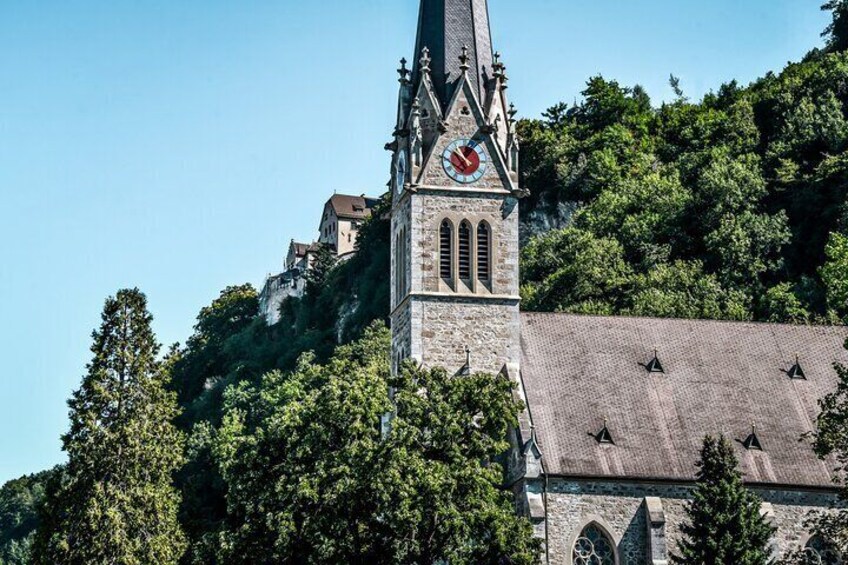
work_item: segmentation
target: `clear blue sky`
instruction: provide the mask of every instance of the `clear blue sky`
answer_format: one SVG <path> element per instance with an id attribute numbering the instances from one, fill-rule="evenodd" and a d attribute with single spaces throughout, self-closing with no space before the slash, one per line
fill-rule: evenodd
<path id="1" fill-rule="evenodd" d="M 388 157 L 382 149 L 393 128 L 398 58 L 412 57 L 418 0 L 179 0 L 0 0 L 0 361 L 0 482 L 62 462 L 59 437 L 67 427 L 66 399 L 80 381 L 104 298 L 119 288 L 136 285 L 147 293 L 162 342 L 185 341 L 197 312 L 229 284 L 258 283 L 281 263 L 288 240 L 314 236 L 323 202 L 333 191 L 379 195 L 388 179 Z M 494 40 L 510 69 L 511 96 L 524 116 L 534 117 L 558 101 L 575 101 L 588 77 L 600 73 L 628 85 L 643 84 L 656 101 L 669 98 L 668 75 L 678 75 L 688 96 L 695 98 L 733 78 L 748 82 L 817 46 L 828 17 L 817 10 L 821 0 L 638 0 L 490 0 Z"/>

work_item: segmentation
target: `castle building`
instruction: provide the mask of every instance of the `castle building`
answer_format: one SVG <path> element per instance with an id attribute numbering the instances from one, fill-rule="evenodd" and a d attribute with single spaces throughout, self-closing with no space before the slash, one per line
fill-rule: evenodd
<path id="1" fill-rule="evenodd" d="M 506 482 L 516 495 L 516 508 L 531 520 L 545 544 L 544 563 L 563 565 L 664 564 L 675 547 L 695 478 L 696 462 L 704 435 L 722 433 L 734 440 L 746 482 L 764 499 L 762 511 L 778 529 L 772 543 L 775 556 L 805 546 L 829 565 L 843 562 L 842 558 L 805 530 L 804 519 L 811 511 L 826 511 L 839 501 L 829 475 L 837 461 L 820 461 L 801 437 L 814 429 L 819 399 L 837 387 L 833 362 L 848 362 L 844 344 L 848 335 L 845 327 L 806 327 L 766 324 L 520 313 L 519 304 L 519 201 L 526 193 L 518 185 L 519 142 L 515 128 L 515 110 L 508 104 L 506 67 L 492 48 L 487 0 L 421 0 L 414 64 L 401 61 L 399 102 L 393 141 L 386 146 L 392 153 L 392 273 L 391 312 L 393 367 L 406 359 L 456 372 L 457 378 L 473 370 L 500 374 L 516 383 L 516 395 L 527 405 L 512 436 Z"/>
<path id="2" fill-rule="evenodd" d="M 284 264 L 284 270 L 280 273 L 268 276 L 259 294 L 259 310 L 270 326 L 280 322 L 280 308 L 286 299 L 303 297 L 306 287 L 306 273 L 311 269 L 320 246 L 326 246 L 341 261 L 348 259 L 355 253 L 359 231 L 364 221 L 369 218 L 379 201 L 368 197 L 334 194 L 325 204 L 320 222 L 318 241 L 308 244 L 291 241 Z"/>

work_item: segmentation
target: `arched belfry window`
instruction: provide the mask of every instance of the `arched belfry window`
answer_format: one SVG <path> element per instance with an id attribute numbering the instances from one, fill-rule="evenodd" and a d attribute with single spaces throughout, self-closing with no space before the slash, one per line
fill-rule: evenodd
<path id="1" fill-rule="evenodd" d="M 440 226 L 440 275 L 443 280 L 449 284 L 453 283 L 453 228 L 449 220 L 445 219 Z"/>
<path id="2" fill-rule="evenodd" d="M 573 550 L 573 565 L 616 565 L 615 552 L 615 545 L 609 536 L 597 525 L 597 524 L 593 523 L 585 527 L 576 541 Z"/>
<path id="3" fill-rule="evenodd" d="M 471 237 L 472 229 L 469 221 L 464 221 L 460 224 L 458 236 L 459 246 L 458 258 L 459 278 L 466 283 L 470 283 L 472 276 L 471 270 L 472 266 L 471 257 Z"/>
<path id="4" fill-rule="evenodd" d="M 488 223 L 482 222 L 478 225 L 477 232 L 477 279 L 487 285 L 491 279 L 491 229 Z"/>
<path id="5" fill-rule="evenodd" d="M 835 546 L 834 544 L 828 543 L 825 539 L 820 536 L 814 536 L 807 542 L 804 552 L 806 560 L 805 563 L 812 565 L 845 565 L 844 557 Z"/>

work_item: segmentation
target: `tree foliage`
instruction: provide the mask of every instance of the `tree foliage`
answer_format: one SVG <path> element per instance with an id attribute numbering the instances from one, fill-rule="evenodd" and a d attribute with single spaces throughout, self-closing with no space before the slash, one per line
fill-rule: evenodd
<path id="1" fill-rule="evenodd" d="M 0 490 L 0 565 L 25 565 L 31 562 L 31 546 L 38 523 L 38 511 L 43 502 L 47 483 L 54 474 L 61 472 L 60 468 L 9 481 Z"/>
<path id="2" fill-rule="evenodd" d="M 178 563 L 186 543 L 177 520 L 179 495 L 172 486 L 172 474 L 183 462 L 183 438 L 172 423 L 178 412 L 175 394 L 167 391 L 167 372 L 162 370 L 156 358 L 159 348 L 153 333 L 145 296 L 137 290 L 122 290 L 106 301 L 100 328 L 93 333 L 92 358 L 82 384 L 69 401 L 71 426 L 63 441 L 63 448 L 68 456 L 67 468 L 51 481 L 44 508 L 44 515 L 34 548 L 34 561 L 38 563 L 65 564 L 90 564 L 94 563 L 130 565 Z"/>
<path id="3" fill-rule="evenodd" d="M 385 329 L 375 325 L 357 342 L 340 348 L 326 365 L 317 364 L 311 355 L 304 356 L 293 373 L 271 372 L 256 386 L 245 383 L 227 391 L 226 414 L 216 448 L 228 489 L 229 519 L 221 536 L 220 563 L 455 563 L 460 564 L 535 563 L 539 548 L 529 523 L 515 516 L 510 493 L 500 490 L 502 472 L 493 459 L 505 449 L 506 427 L 518 420 L 510 383 L 485 374 L 461 379 L 449 378 L 443 370 L 426 371 L 407 367 L 402 376 L 390 383 L 396 387 L 397 414 L 390 434 L 383 442 L 378 424 L 381 416 L 389 411 L 389 335 Z"/>
<path id="4" fill-rule="evenodd" d="M 723 436 L 716 438 L 707 436 L 704 441 L 698 468 L 697 484 L 691 501 L 686 504 L 687 520 L 681 527 L 682 538 L 672 561 L 679 565 L 765 565 L 771 562 L 771 552 L 768 544 L 775 530 L 760 513 L 761 500 L 744 486 L 732 444 Z"/>
<path id="5" fill-rule="evenodd" d="M 535 310 L 758 320 L 780 322 L 833 322 L 847 319 L 839 283 L 841 268 L 839 231 L 844 229 L 848 196 L 848 90 L 839 85 L 848 84 L 848 52 L 813 52 L 803 62 L 789 65 L 780 75 L 770 74 L 746 88 L 730 82 L 695 104 L 678 92 L 676 101 L 654 108 L 641 87 L 628 88 L 598 76 L 590 80 L 579 104 L 553 106 L 542 120 L 519 122 L 523 146 L 521 183 L 533 193 L 523 204 L 531 237 L 522 254 L 523 307 Z M 535 222 L 542 215 L 557 216 L 563 207 L 575 211 L 559 234 L 543 231 L 554 222 Z"/>
<path id="6" fill-rule="evenodd" d="M 839 364 L 835 368 L 838 374 L 838 389 L 820 401 L 821 413 L 817 421 L 817 430 L 814 437 L 814 446 L 819 456 L 823 458 L 833 456 L 839 464 L 834 471 L 834 482 L 841 486 L 840 498 L 848 504 L 848 481 L 845 476 L 848 471 L 848 367 Z M 848 510 L 842 509 L 841 511 L 830 513 L 817 517 L 814 521 L 814 525 L 824 539 L 840 548 L 848 548 Z M 848 341 L 845 348 L 848 349 Z"/>
<path id="7" fill-rule="evenodd" d="M 835 51 L 845 51 L 848 47 L 848 1 L 844 0 L 828 0 L 822 7 L 823 10 L 832 12 L 832 21 L 822 35 L 828 40 L 828 49 Z"/>

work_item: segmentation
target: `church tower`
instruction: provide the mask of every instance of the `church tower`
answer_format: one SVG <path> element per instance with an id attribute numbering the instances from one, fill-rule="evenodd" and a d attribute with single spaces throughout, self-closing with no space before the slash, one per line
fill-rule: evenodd
<path id="1" fill-rule="evenodd" d="M 507 104 L 507 71 L 492 47 L 487 0 L 421 0 L 415 59 L 411 69 L 401 60 L 399 105 L 394 140 L 386 148 L 392 151 L 392 278 L 391 309 L 393 366 L 410 357 L 429 367 L 441 366 L 452 373 L 515 371 L 519 358 L 519 268 L 518 199 L 524 194 L 518 187 L 518 142 L 515 130 L 514 109 Z"/>

